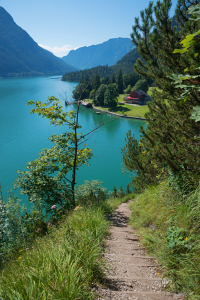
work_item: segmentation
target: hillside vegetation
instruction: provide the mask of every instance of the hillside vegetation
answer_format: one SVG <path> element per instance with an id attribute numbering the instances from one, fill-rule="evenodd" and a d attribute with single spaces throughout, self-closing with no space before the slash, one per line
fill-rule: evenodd
<path id="1" fill-rule="evenodd" d="M 177 192 L 170 185 L 170 181 L 164 180 L 157 187 L 153 186 L 148 188 L 142 193 L 134 198 L 130 206 L 132 211 L 130 223 L 134 228 L 139 230 L 139 233 L 142 238 L 142 242 L 149 252 L 149 254 L 154 255 L 159 259 L 159 263 L 163 266 L 162 273 L 163 277 L 170 278 L 168 289 L 174 291 L 183 292 L 187 295 L 190 295 L 189 299 L 200 299 L 199 293 L 200 289 L 200 257 L 199 253 L 200 245 L 200 232 L 199 228 L 200 220 L 200 206 L 199 197 L 200 193 L 199 188 L 188 196 Z"/>
<path id="2" fill-rule="evenodd" d="M 137 118 L 145 118 L 145 114 L 149 111 L 148 106 L 149 105 L 138 106 L 140 105 L 131 105 L 124 102 L 124 97 L 129 95 L 127 95 L 122 94 L 117 97 L 117 106 L 115 107 L 110 108 L 106 107 L 96 106 L 97 110 L 101 110 L 105 112 L 112 112 L 122 116 L 134 117 Z M 93 104 L 93 101 L 90 99 L 85 99 L 85 101 L 90 103 Z"/>
<path id="3" fill-rule="evenodd" d="M 133 49 L 134 45 L 132 43 L 130 38 L 114 38 L 100 44 L 86 47 L 81 47 L 75 50 L 71 50 L 67 56 L 61 57 L 65 62 L 77 68 L 82 70 L 92 68 L 101 65 L 106 65 L 110 66 L 113 65 L 126 54 Z"/>
<path id="4" fill-rule="evenodd" d="M 107 77 L 107 75 L 110 79 L 113 73 L 116 77 L 120 69 L 122 70 L 122 74 L 128 74 L 133 72 L 133 62 L 134 64 L 139 56 L 137 52 L 137 47 L 132 50 L 119 60 L 117 62 L 115 65 L 109 67 L 108 65 L 94 67 L 89 69 L 82 70 L 74 72 L 70 72 L 69 74 L 64 74 L 62 78 L 63 81 L 68 81 L 77 82 L 81 81 L 82 78 L 86 78 L 87 74 L 91 79 L 96 73 L 98 73 L 100 77 Z"/>
<path id="5" fill-rule="evenodd" d="M 50 52 L 38 46 L 38 45 L 28 34 L 28 33 L 17 25 L 7 11 L 2 7 L 0 7 L 0 72 L 0 76 L 22 76 L 39 75 L 58 74 L 62 74 L 65 72 L 69 72 L 77 70 L 77 69 L 69 65 L 59 58 L 55 56 Z"/>
<path id="6" fill-rule="evenodd" d="M 53 224 L 49 222 L 46 237 L 39 237 L 32 243 L 26 244 L 22 239 L 22 243 L 10 257 L 10 261 L 6 261 L 6 263 L 0 271 L 0 296 L 3 299 L 32 299 L 36 300 L 43 299 L 53 300 L 67 299 L 74 300 L 79 298 L 87 300 L 94 299 L 94 294 L 91 287 L 96 283 L 101 283 L 103 275 L 106 269 L 101 255 L 104 247 L 104 238 L 108 235 L 109 223 L 105 217 L 105 214 L 110 213 L 115 209 L 123 202 L 125 202 L 133 196 L 129 195 L 122 199 L 118 198 L 110 198 L 107 200 L 99 203 L 99 208 L 96 207 L 96 200 L 94 203 L 90 202 L 90 206 L 79 205 L 67 216 Z"/>
<path id="7" fill-rule="evenodd" d="M 200 74 L 199 70 L 200 58 L 200 32 L 199 28 L 200 10 L 199 0 L 178 0 L 175 18 L 180 27 L 173 26 L 173 19 L 169 17 L 172 4 L 170 0 L 155 3 L 150 2 L 147 8 L 141 12 L 141 20 L 136 17 L 131 36 L 140 56 L 134 65 L 134 69 L 143 79 L 138 82 L 148 89 L 148 82 L 144 78 L 151 78 L 156 88 L 152 90 L 152 101 L 148 103 L 148 111 L 145 115 L 148 126 L 140 126 L 141 138 L 137 140 L 131 130 L 126 134 L 125 146 L 121 151 L 123 159 L 123 169 L 130 173 L 133 192 L 131 224 L 140 231 L 144 244 L 153 255 L 157 256 L 161 264 L 161 271 L 168 280 L 168 289 L 173 292 L 183 292 L 187 299 L 192 300 L 200 299 L 200 205 L 199 201 L 200 155 Z M 108 194 L 98 181 L 87 182 L 76 189 L 76 171 L 92 158 L 92 152 L 85 142 L 95 130 L 82 134 L 79 119 L 79 100 L 76 111 L 64 112 L 58 99 L 50 96 L 46 102 L 28 102 L 35 107 L 30 111 L 48 119 L 52 125 L 67 127 L 66 132 L 49 137 L 53 144 L 51 149 L 43 149 L 35 160 L 28 163 L 25 171 L 19 171 L 13 188 L 20 188 L 22 194 L 26 194 L 34 209 L 29 213 L 22 207 L 16 195 L 11 193 L 6 204 L 0 199 L 0 235 L 1 263 L 4 268 L 0 281 L 0 297 L 24 299 L 29 295 L 36 299 L 42 295 L 43 299 L 76 298 L 91 299 L 91 283 L 101 278 L 102 270 L 99 260 L 99 254 L 102 248 L 102 238 L 106 235 L 107 225 L 100 211 L 93 208 L 99 205 L 104 212 L 110 212 L 113 203 Z M 97 72 L 90 81 L 88 73 L 73 92 L 74 99 L 80 100 L 88 95 L 95 105 L 104 106 L 109 109 L 117 109 L 117 97 L 125 90 L 135 88 L 127 82 L 133 81 L 137 84 L 135 74 L 123 74 L 120 68 L 116 77 L 101 78 Z M 55 236 L 43 238 L 45 252 L 34 244 L 35 250 L 29 254 L 29 249 L 37 238 L 50 234 L 52 226 L 58 227 L 62 218 L 64 222 L 68 216 L 64 231 L 64 240 L 56 230 Z M 119 192 L 121 199 L 117 199 L 117 203 L 128 200 L 130 196 L 123 198 L 124 192 L 122 187 L 118 193 L 114 186 L 112 195 L 115 199 Z M 28 254 L 17 256 L 26 249 Z M 8 267 L 4 264 L 10 259 L 11 263 Z M 16 273 L 17 264 L 22 268 Z M 128 184 L 127 193 L 131 192 Z M 34 267 L 30 269 L 30 261 Z M 79 286 L 83 287 L 81 292 Z"/>
<path id="8" fill-rule="evenodd" d="M 200 253 L 199 236 L 200 208 L 199 204 L 200 152 L 199 142 L 200 122 L 199 51 L 200 32 L 199 27 L 200 7 L 198 1 L 189 2 L 182 0 L 178 1 L 175 18 L 179 25 L 178 31 L 173 19 L 169 18 L 169 11 L 171 7 L 171 1 L 165 0 L 154 5 L 151 1 L 147 8 L 141 13 L 142 19 L 137 18 L 131 36 L 134 43 L 138 48 L 138 52 L 141 56 L 134 65 L 134 70 L 139 74 L 152 79 L 156 88 L 151 93 L 152 101 L 148 103 L 149 111 L 145 116 L 148 127 L 140 126 L 141 138 L 138 142 L 130 130 L 126 135 L 126 146 L 122 149 L 123 161 L 126 168 L 134 174 L 131 184 L 137 194 L 130 206 L 132 211 L 131 222 L 132 226 L 139 230 L 144 244 L 151 254 L 155 255 L 159 260 L 163 277 L 169 280 L 168 290 L 178 293 L 184 293 L 186 299 L 195 300 L 200 298 L 199 294 L 200 288 Z"/>

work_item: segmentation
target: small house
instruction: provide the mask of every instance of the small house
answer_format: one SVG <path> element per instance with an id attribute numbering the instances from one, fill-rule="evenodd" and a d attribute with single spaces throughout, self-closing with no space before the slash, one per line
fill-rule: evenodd
<path id="1" fill-rule="evenodd" d="M 151 101 L 151 97 L 143 91 L 141 90 L 136 90 L 132 92 L 128 95 L 130 96 L 125 97 L 124 100 L 126 103 L 131 104 L 146 105 L 148 101 Z"/>

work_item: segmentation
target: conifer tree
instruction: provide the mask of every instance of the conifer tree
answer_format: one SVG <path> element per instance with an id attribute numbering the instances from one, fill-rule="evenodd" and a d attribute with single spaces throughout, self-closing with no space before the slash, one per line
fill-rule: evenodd
<path id="1" fill-rule="evenodd" d="M 135 145 L 135 153 L 132 147 L 134 138 L 131 134 L 127 135 L 127 144 L 123 154 L 124 164 L 133 170 L 138 170 L 138 176 L 140 184 L 159 181 L 158 173 L 162 174 L 169 170 L 181 182 L 190 189 L 194 188 L 198 185 L 200 164 L 200 150 L 197 138 L 199 135 L 200 128 L 199 124 L 190 119 L 190 111 L 194 105 L 199 105 L 200 101 L 200 93 L 196 90 L 192 90 L 186 102 L 180 103 L 179 99 L 182 92 L 181 86 L 173 85 L 170 76 L 173 73 L 183 74 L 185 69 L 191 66 L 195 68 L 199 65 L 200 58 L 194 54 L 197 53 L 197 49 L 193 48 L 183 56 L 177 53 L 173 53 L 175 49 L 182 48 L 180 41 L 187 35 L 197 31 L 198 27 L 195 23 L 190 20 L 186 10 L 191 6 L 200 2 L 195 0 L 190 1 L 184 0 L 179 0 L 176 10 L 176 19 L 180 27 L 180 30 L 172 26 L 172 18 L 169 17 L 169 11 L 171 7 L 171 0 L 163 0 L 163 2 L 158 1 L 154 7 L 151 1 L 149 7 L 141 12 L 142 25 L 139 22 L 139 18 L 135 18 L 135 24 L 133 27 L 133 32 L 131 36 L 135 45 L 138 46 L 138 52 L 141 57 L 134 66 L 135 71 L 145 77 L 150 77 L 161 91 L 154 91 L 152 97 L 152 101 L 149 105 L 149 113 L 145 114 L 148 124 L 147 129 L 141 128 L 142 138 L 140 143 L 141 147 Z M 131 157 L 132 167 L 129 164 Z M 153 19 L 153 11 L 156 15 Z"/>
<path id="2" fill-rule="evenodd" d="M 123 92 L 123 80 L 122 71 L 120 67 L 118 74 L 117 79 L 116 81 L 119 94 L 122 94 Z"/>
<path id="3" fill-rule="evenodd" d="M 109 76 L 106 76 L 105 80 L 105 84 L 108 85 L 110 84 L 110 80 Z"/>
<path id="4" fill-rule="evenodd" d="M 99 88 L 100 84 L 100 77 L 98 73 L 98 72 L 93 76 L 92 81 L 92 89 L 98 90 L 97 89 Z"/>
<path id="5" fill-rule="evenodd" d="M 196 60 L 190 55 L 183 57 L 177 54 L 172 55 L 173 50 L 181 47 L 180 42 L 187 33 L 192 33 L 194 30 L 196 25 L 192 24 L 191 21 L 188 21 L 189 17 L 186 12 L 188 6 L 197 4 L 199 0 L 186 1 L 188 0 L 179 0 L 176 10 L 176 19 L 181 29 L 178 31 L 176 26 L 172 26 L 172 19 L 169 12 L 172 4 L 171 0 L 163 0 L 163 2 L 157 1 L 157 5 L 153 6 L 153 2 L 150 2 L 148 8 L 141 12 L 141 17 L 142 25 L 139 21 L 139 18 L 135 18 L 135 23 L 131 37 L 133 42 L 138 48 L 138 52 L 141 56 L 134 65 L 135 71 L 145 77 L 148 77 L 152 79 L 157 87 L 168 92 L 175 97 L 179 91 L 176 91 L 174 86 L 171 84 L 171 80 L 168 76 L 172 73 L 182 73 L 187 66 L 196 63 Z M 153 11 L 155 14 L 155 18 L 153 18 Z"/>
<path id="6" fill-rule="evenodd" d="M 116 83 L 116 81 L 114 73 L 113 72 L 111 79 L 111 83 Z"/>

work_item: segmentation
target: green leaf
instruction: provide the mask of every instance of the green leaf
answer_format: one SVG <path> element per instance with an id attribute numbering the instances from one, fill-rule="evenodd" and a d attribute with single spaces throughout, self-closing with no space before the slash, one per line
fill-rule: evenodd
<path id="1" fill-rule="evenodd" d="M 192 119 L 196 121 L 196 122 L 200 121 L 200 106 L 197 106 L 193 107 L 193 108 L 191 112 L 191 116 L 190 119 Z"/>

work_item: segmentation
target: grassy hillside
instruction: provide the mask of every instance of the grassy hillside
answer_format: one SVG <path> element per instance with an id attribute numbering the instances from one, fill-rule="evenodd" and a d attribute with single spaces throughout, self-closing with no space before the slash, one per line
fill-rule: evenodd
<path id="1" fill-rule="evenodd" d="M 13 256 L 0 271 L 0 297 L 4 299 L 16 299 L 21 300 L 30 299 L 39 300 L 44 299 L 53 300 L 68 299 L 72 300 L 79 299 L 86 299 L 84 300 L 94 299 L 94 295 L 91 288 L 95 282 L 100 282 L 105 269 L 101 254 L 103 250 L 104 243 L 104 239 L 108 234 L 109 223 L 105 217 L 105 214 L 110 213 L 119 206 L 122 202 L 126 202 L 133 195 L 129 195 L 122 199 L 117 198 L 115 199 L 110 198 L 103 203 L 100 208 L 94 206 L 84 207 L 77 206 L 69 215 L 56 225 L 49 224 L 49 234 L 45 237 L 37 239 L 34 244 L 28 245 L 22 244 L 18 252 L 13 253 Z"/>
<path id="2" fill-rule="evenodd" d="M 158 258 L 162 268 L 163 277 L 169 278 L 169 289 L 173 291 L 182 292 L 189 296 L 189 299 L 200 299 L 199 293 L 200 289 L 200 231 L 199 227 L 200 221 L 200 204 L 199 200 L 200 192 L 199 188 L 191 194 L 186 196 L 177 192 L 169 186 L 167 181 L 163 181 L 156 187 L 153 186 L 148 188 L 141 194 L 136 196 L 130 205 L 132 212 L 130 224 L 135 228 L 139 230 L 144 246 L 146 246 L 150 254 L 154 255 Z"/>

